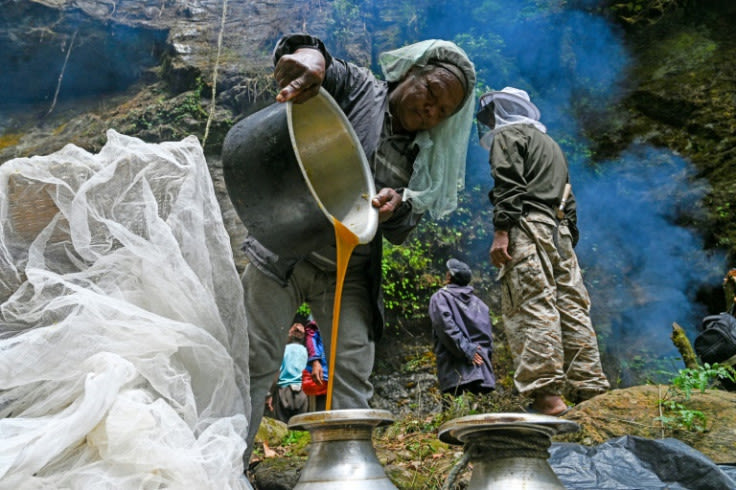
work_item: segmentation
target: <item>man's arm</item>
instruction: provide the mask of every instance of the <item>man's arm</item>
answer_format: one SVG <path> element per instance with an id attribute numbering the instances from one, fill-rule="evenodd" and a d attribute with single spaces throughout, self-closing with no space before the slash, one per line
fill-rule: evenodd
<path id="1" fill-rule="evenodd" d="M 512 258 L 508 251 L 509 239 L 508 231 L 520 218 L 523 212 L 523 204 L 522 197 L 527 188 L 524 179 L 524 158 L 521 152 L 521 142 L 516 136 L 516 132 L 512 129 L 504 131 L 500 131 L 495 135 L 490 154 L 490 160 L 494 182 L 494 187 L 489 196 L 494 207 L 493 211 L 494 237 L 489 253 L 491 263 L 498 268 L 509 262 Z"/>
<path id="2" fill-rule="evenodd" d="M 311 364 L 312 367 L 311 376 L 314 381 L 317 385 L 321 385 L 324 381 L 324 374 L 322 366 L 320 360 L 314 360 Z"/>
<path id="3" fill-rule="evenodd" d="M 283 63 L 284 72 L 277 75 L 284 80 L 277 79 L 280 85 L 284 82 L 288 85 L 293 79 L 297 79 L 303 74 L 306 78 L 295 85 L 311 87 L 315 96 L 320 86 L 330 93 L 348 118 L 356 131 L 368 155 L 370 149 L 365 146 L 365 125 L 374 125 L 372 114 L 381 112 L 381 107 L 377 100 L 372 100 L 363 96 L 375 87 L 376 79 L 370 70 L 362 68 L 341 59 L 333 58 L 322 41 L 315 37 L 302 34 L 293 34 L 282 37 L 274 48 L 273 61 L 275 68 L 282 62 L 282 58 L 287 58 Z M 319 54 L 324 61 L 324 69 L 320 67 Z M 319 86 L 313 75 L 321 79 Z M 307 99 L 298 98 L 294 102 L 302 102 Z M 291 93 L 293 86 L 286 91 Z M 315 58 L 310 60 L 301 57 Z"/>
<path id="4" fill-rule="evenodd" d="M 304 34 L 291 34 L 281 38 L 275 46 L 272 56 L 274 67 L 274 76 L 281 89 L 276 98 L 277 102 L 285 102 L 291 100 L 297 103 L 301 103 L 316 95 L 324 82 L 326 71 L 332 64 L 332 58 L 322 41 L 315 37 Z"/>
<path id="5" fill-rule="evenodd" d="M 386 187 L 379 190 L 372 200 L 372 205 L 378 209 L 379 213 L 379 222 L 382 223 L 391 218 L 395 212 L 402 204 L 402 196 L 394 189 Z"/>
<path id="6" fill-rule="evenodd" d="M 311 374 L 313 380 L 320 386 L 324 380 L 324 373 L 321 361 L 324 353 L 321 347 L 321 338 L 318 343 L 317 338 L 320 336 L 318 328 L 316 323 L 310 320 L 305 327 L 306 337 L 306 346 L 308 354 L 308 358 L 307 362 L 311 365 L 312 369 Z"/>
<path id="7" fill-rule="evenodd" d="M 275 48 L 273 57 L 275 65 L 274 76 L 281 88 L 276 98 L 279 103 L 292 100 L 296 103 L 301 103 L 316 95 L 322 85 L 331 93 L 348 117 L 355 108 L 354 104 L 360 99 L 359 95 L 365 91 L 367 86 L 372 84 L 367 72 L 341 60 L 333 59 L 319 39 L 305 35 L 291 35 L 281 39 Z M 380 190 L 372 199 L 372 205 L 379 211 L 379 222 L 383 223 L 393 218 L 394 226 L 388 226 L 387 238 L 395 243 L 401 243 L 417 223 L 406 224 L 404 218 L 406 214 L 396 211 L 410 209 L 403 204 L 401 195 L 398 190 L 386 187 Z M 393 238 L 392 228 L 404 228 L 402 237 Z M 351 119 L 352 125 L 357 122 Z"/>
<path id="8" fill-rule="evenodd" d="M 513 127 L 498 132 L 494 138 L 490 154 L 490 160 L 494 186 L 490 196 L 493 206 L 493 223 L 495 229 L 508 230 L 521 218 L 523 211 L 523 197 L 526 192 L 526 183 L 524 177 L 524 157 L 522 153 L 523 137 Z"/>

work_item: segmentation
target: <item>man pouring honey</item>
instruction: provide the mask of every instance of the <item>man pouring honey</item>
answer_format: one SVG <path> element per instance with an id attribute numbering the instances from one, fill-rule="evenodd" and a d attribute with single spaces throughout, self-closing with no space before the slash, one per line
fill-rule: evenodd
<path id="1" fill-rule="evenodd" d="M 282 331 L 302 303 L 308 303 L 321 330 L 332 366 L 327 409 L 366 409 L 374 391 L 369 379 L 373 367 L 376 341 L 380 338 L 383 326 L 383 309 L 381 297 L 381 258 L 383 237 L 395 244 L 402 243 L 427 212 L 436 219 L 456 209 L 458 191 L 464 184 L 466 153 L 475 104 L 473 94 L 476 76 L 473 64 L 459 47 L 448 41 L 428 40 L 380 54 L 379 61 L 385 80 L 380 80 L 369 70 L 331 56 L 320 39 L 307 35 L 292 35 L 281 38 L 274 50 L 274 76 L 280 87 L 276 102 L 303 103 L 325 89 L 339 105 L 355 131 L 369 164 L 377 192 L 370 201 L 378 213 L 379 226 L 375 237 L 367 244 L 350 243 L 340 252 L 340 244 L 316 251 L 295 263 L 282 264 L 252 236 L 247 238 L 243 248 L 250 261 L 242 276 L 250 342 L 249 352 L 250 390 L 252 410 L 245 460 L 249 461 L 253 441 L 263 414 L 263 403 L 274 375 L 279 369 L 286 336 Z"/>

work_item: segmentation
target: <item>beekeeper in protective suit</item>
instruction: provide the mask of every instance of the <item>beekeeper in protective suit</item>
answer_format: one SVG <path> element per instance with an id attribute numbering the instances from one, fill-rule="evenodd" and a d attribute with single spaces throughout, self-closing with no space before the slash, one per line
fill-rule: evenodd
<path id="1" fill-rule="evenodd" d="M 281 39 L 274 49 L 275 77 L 281 88 L 276 101 L 301 103 L 316 94 L 322 86 L 338 103 L 354 128 L 368 160 L 378 191 L 371 201 L 379 214 L 379 231 L 370 244 L 356 247 L 349 262 L 342 295 L 335 369 L 332 374 L 332 409 L 366 409 L 373 392 L 369 377 L 373 367 L 375 345 L 383 328 L 383 311 L 380 295 L 382 237 L 396 244 L 402 243 L 426 213 L 438 218 L 457 208 L 457 192 L 464 184 L 466 154 L 474 108 L 475 69 L 465 53 L 453 43 L 440 40 L 425 41 L 381 54 L 379 60 L 386 80 L 379 80 L 369 70 L 331 56 L 320 39 L 306 35 L 291 35 Z M 332 315 L 336 281 L 336 252 L 334 247 L 318 251 L 294 264 L 277 257 L 253 238 L 248 238 L 243 249 L 251 260 L 243 275 L 250 344 L 250 361 L 252 412 L 247 459 L 262 416 L 263 401 L 271 381 L 279 366 L 286 336 L 280 326 L 287 325 L 301 304 L 307 302 L 321 330 L 326 347 L 331 345 Z"/>
<path id="2" fill-rule="evenodd" d="M 508 87 L 500 91 L 488 92 L 481 97 L 477 121 L 490 129 L 481 139 L 481 145 L 490 150 L 490 162 L 494 185 L 490 195 L 493 206 L 494 239 L 490 251 L 490 261 L 500 269 L 499 276 L 502 283 L 502 317 L 514 361 L 514 382 L 520 394 L 530 397 L 532 401 L 526 410 L 547 415 L 563 415 L 569 409 L 561 395 L 574 402 L 586 400 L 609 389 L 609 384 L 602 370 L 596 335 L 589 316 L 590 302 L 574 249 L 578 239 L 576 205 L 569 183 L 568 164 L 559 146 L 546 132 L 546 128 L 540 121 L 540 112 L 524 90 Z"/>

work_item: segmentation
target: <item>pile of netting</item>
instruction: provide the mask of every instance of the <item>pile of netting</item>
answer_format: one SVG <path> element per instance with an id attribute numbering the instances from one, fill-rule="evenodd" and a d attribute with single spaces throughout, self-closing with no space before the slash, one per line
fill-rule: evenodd
<path id="1" fill-rule="evenodd" d="M 243 454 L 247 429 L 247 338 L 241 285 L 207 165 L 199 142 L 193 135 L 179 142 L 150 144 L 109 131 L 106 146 L 96 155 L 70 145 L 49 156 L 14 159 L 0 166 L 0 480 L 2 488 L 214 489 L 251 488 L 243 476 Z"/>

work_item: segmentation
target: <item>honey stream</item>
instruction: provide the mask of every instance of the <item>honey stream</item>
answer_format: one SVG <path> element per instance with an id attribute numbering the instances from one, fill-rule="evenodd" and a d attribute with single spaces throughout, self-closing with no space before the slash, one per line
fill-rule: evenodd
<path id="1" fill-rule="evenodd" d="M 335 364 L 342 293 L 348 263 L 354 248 L 358 245 L 359 241 L 358 237 L 352 232 L 341 222 L 333 217 L 333 223 L 335 231 L 337 255 L 336 286 L 333 308 L 332 329 L 328 370 L 329 376 L 327 389 L 325 410 L 330 410 L 332 403 L 333 380 L 335 379 Z"/>

